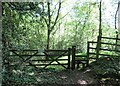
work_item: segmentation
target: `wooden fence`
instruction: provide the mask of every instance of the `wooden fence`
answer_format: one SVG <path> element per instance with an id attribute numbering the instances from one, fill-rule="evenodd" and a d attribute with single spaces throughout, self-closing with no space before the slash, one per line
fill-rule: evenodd
<path id="1" fill-rule="evenodd" d="M 32 66 L 36 68 L 41 67 L 45 69 L 47 67 L 51 65 L 59 65 L 65 68 L 66 69 L 70 69 L 70 48 L 67 49 L 69 50 L 44 50 L 43 52 L 39 52 L 39 50 L 10 50 L 10 56 L 9 60 L 10 58 L 12 62 L 10 62 L 10 65 L 14 65 L 13 66 L 17 64 L 17 63 L 21 65 L 24 63 L 25 66 Z M 66 56 L 68 57 L 64 59 L 64 58 L 61 57 Z M 65 63 L 61 62 L 63 61 L 67 61 Z"/>
<path id="2" fill-rule="evenodd" d="M 73 46 L 72 49 L 72 70 L 76 69 L 75 68 L 76 63 L 77 64 L 77 68 L 79 68 L 79 64 L 82 64 L 83 65 L 83 69 L 89 65 L 90 60 L 95 60 L 95 61 L 99 58 L 105 58 L 105 57 L 109 58 L 114 57 L 112 58 L 118 57 L 116 58 L 120 57 L 120 54 L 119 56 L 120 52 L 120 49 L 115 47 L 120 47 L 120 44 L 119 44 L 115 42 L 120 41 L 120 39 L 116 38 L 104 37 L 100 37 L 101 39 L 99 49 L 98 46 L 98 40 L 97 42 L 89 41 L 88 40 L 87 47 L 87 51 L 86 55 L 76 55 L 76 46 Z M 113 43 L 107 42 L 105 42 L 105 40 L 111 40 L 112 42 Z M 108 47 L 108 46 L 112 46 L 110 47 Z M 81 58 L 84 57 L 84 59 Z M 107 47 L 106 49 L 106 45 Z M 119 54 L 117 54 L 118 52 Z"/>
<path id="3" fill-rule="evenodd" d="M 120 39 L 116 38 L 102 37 L 101 38 L 100 47 L 98 51 L 99 51 L 97 54 L 97 49 L 99 48 L 95 47 L 94 47 L 90 45 L 96 44 L 96 47 L 98 42 L 94 42 L 90 41 L 88 43 L 88 51 L 87 51 L 89 59 L 97 59 L 95 56 L 97 56 L 98 53 L 98 58 L 105 57 L 115 57 L 113 58 L 118 57 L 120 57 L 120 55 L 116 53 L 120 53 L 120 50 L 116 48 L 120 47 L 120 44 L 116 44 L 116 40 L 119 41 L 120 41 Z M 112 42 L 111 43 L 109 42 L 105 42 L 102 40 L 110 40 L 111 38 Z M 94 55 L 94 56 L 90 56 L 93 55 Z"/>
<path id="4" fill-rule="evenodd" d="M 108 58 L 115 57 L 113 58 L 118 57 L 116 58 L 120 57 L 120 49 L 117 47 L 120 47 L 120 44 L 116 43 L 118 41 L 120 41 L 120 39 L 116 38 L 102 37 L 101 38 L 100 45 L 98 48 L 97 44 L 98 46 L 98 40 L 97 42 L 89 41 L 88 40 L 87 47 L 87 53 L 84 55 L 77 55 L 76 52 L 76 46 L 72 46 L 72 49 L 68 48 L 68 50 L 46 50 L 42 51 L 36 50 L 10 50 L 10 60 L 15 62 L 10 62 L 10 65 L 14 65 L 18 63 L 22 64 L 25 63 L 25 65 L 30 66 L 32 66 L 36 68 L 40 67 L 45 68 L 51 65 L 59 65 L 65 68 L 66 69 L 70 69 L 74 70 L 77 63 L 77 68 L 79 68 L 79 64 L 82 64 L 84 69 L 86 67 L 89 65 L 90 60 L 95 60 L 95 61 L 99 58 L 103 58 L 108 57 L 106 58 L 110 57 Z M 111 40 L 112 42 L 104 41 L 106 40 Z M 72 58 L 70 57 L 71 53 L 71 49 L 72 51 Z M 66 58 L 61 58 L 65 56 L 66 56 L 68 57 Z M 113 42 L 114 40 L 115 42 Z M 62 62 L 63 61 L 65 62 Z"/>

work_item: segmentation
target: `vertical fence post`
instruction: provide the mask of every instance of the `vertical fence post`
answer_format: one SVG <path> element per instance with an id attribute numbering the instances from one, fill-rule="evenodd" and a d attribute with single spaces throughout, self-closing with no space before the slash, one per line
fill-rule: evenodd
<path id="1" fill-rule="evenodd" d="M 98 36 L 97 44 L 96 57 L 97 61 L 99 57 L 99 53 L 101 45 L 101 36 Z"/>
<path id="2" fill-rule="evenodd" d="M 68 69 L 70 69 L 70 54 L 71 50 L 72 49 L 68 48 Z"/>
<path id="3" fill-rule="evenodd" d="M 76 69 L 75 68 L 75 54 L 76 46 L 72 46 L 72 70 Z"/>
<path id="4" fill-rule="evenodd" d="M 3 71 L 2 69 L 2 65 L 3 61 L 2 63 L 2 58 L 3 52 L 2 51 L 3 47 L 2 44 L 3 46 L 2 37 L 2 2 L 0 0 L 0 71 Z M 0 86 L 2 85 L 2 73 L 0 72 Z"/>
<path id="5" fill-rule="evenodd" d="M 88 40 L 87 45 L 87 62 L 86 66 L 90 65 L 89 64 L 89 52 L 90 42 Z"/>

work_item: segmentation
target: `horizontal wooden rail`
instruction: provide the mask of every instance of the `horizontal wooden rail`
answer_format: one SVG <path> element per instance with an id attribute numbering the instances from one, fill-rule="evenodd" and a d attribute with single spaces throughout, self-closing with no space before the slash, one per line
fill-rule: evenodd
<path id="1" fill-rule="evenodd" d="M 109 51 L 120 52 L 119 50 L 115 50 L 114 48 L 114 50 L 104 49 L 100 48 L 100 50 Z"/>
<path id="2" fill-rule="evenodd" d="M 31 65 L 38 66 L 44 66 L 48 64 L 33 64 Z M 61 63 L 61 65 L 69 65 L 66 63 Z M 57 64 L 49 64 L 52 65 L 59 65 Z M 28 64 L 27 66 L 32 66 Z"/>
<path id="3" fill-rule="evenodd" d="M 101 44 L 113 45 L 116 46 L 116 44 L 109 43 L 101 42 Z M 120 46 L 118 43 L 117 46 Z"/>
<path id="4" fill-rule="evenodd" d="M 112 45 L 116 46 L 116 44 L 111 43 L 99 42 L 102 44 Z M 90 45 L 92 43 L 96 43 L 98 42 L 89 41 Z M 117 46 L 120 46 L 118 43 Z"/>
<path id="5" fill-rule="evenodd" d="M 98 55 L 105 56 L 112 57 L 110 56 L 116 57 L 120 57 L 120 56 L 114 55 L 102 54 L 100 54 Z M 95 53 L 91 53 L 91 52 L 88 54 L 95 55 L 97 54 Z"/>
<path id="6" fill-rule="evenodd" d="M 45 55 L 18 55 L 21 56 L 47 56 Z M 19 56 L 17 55 L 8 55 L 11 56 Z"/>
<path id="7" fill-rule="evenodd" d="M 32 64 L 32 66 L 43 66 L 48 65 L 46 64 Z M 62 63 L 64 64 L 60 64 L 63 65 L 69 65 L 66 63 Z M 11 66 L 15 66 L 15 64 L 10 64 Z M 26 64 L 26 66 L 31 66 L 30 64 Z M 52 65 L 59 65 L 57 64 L 49 64 Z"/>
<path id="8" fill-rule="evenodd" d="M 18 55 L 21 56 L 33 56 L 31 57 L 40 56 L 47 56 L 45 55 Z M 60 54 L 56 55 L 58 54 L 54 55 L 46 55 L 49 57 L 54 56 L 52 57 L 59 56 L 59 55 Z M 65 55 L 60 55 L 63 56 L 67 56 L 69 54 L 63 54 Z M 19 56 L 17 55 L 8 55 L 11 56 Z"/>
<path id="9" fill-rule="evenodd" d="M 67 52 L 69 50 L 54 50 L 50 49 L 52 50 L 45 50 L 43 51 L 50 52 Z"/>
<path id="10" fill-rule="evenodd" d="M 42 60 L 28 60 L 31 61 L 53 61 L 51 60 L 46 60 L 42 59 L 44 60 L 40 59 Z M 57 59 L 57 61 L 64 61 L 69 59 Z"/>
<path id="11" fill-rule="evenodd" d="M 109 51 L 120 52 L 119 50 L 117 50 L 113 49 L 113 50 L 100 48 L 100 50 Z M 89 47 L 89 49 L 95 49 L 97 48 Z"/>
<path id="12" fill-rule="evenodd" d="M 31 50 L 27 49 L 21 50 L 16 50 L 12 49 L 14 50 L 8 50 L 11 51 L 39 51 L 37 50 Z"/>
<path id="13" fill-rule="evenodd" d="M 120 40 L 119 38 L 114 38 L 106 37 L 102 37 L 100 38 L 109 39 Z"/>
<path id="14" fill-rule="evenodd" d="M 51 49 L 49 50 L 44 50 L 42 51 L 51 52 L 65 52 L 66 51 L 67 52 L 69 50 L 55 50 Z M 11 51 L 40 51 L 38 50 L 31 50 L 27 49 L 21 50 L 16 50 L 12 49 L 14 50 L 8 50 Z"/>
<path id="15" fill-rule="evenodd" d="M 87 55 L 75 55 L 75 57 L 87 57 Z"/>
<path id="16" fill-rule="evenodd" d="M 103 54 L 99 54 L 99 55 L 111 57 L 120 57 L 120 56 L 114 55 Z"/>
<path id="17" fill-rule="evenodd" d="M 96 56 L 96 53 L 89 52 L 89 54 L 95 54 Z"/>
<path id="18" fill-rule="evenodd" d="M 86 60 L 81 60 L 83 59 L 79 60 L 77 59 L 74 61 L 88 61 Z"/>
<path id="19" fill-rule="evenodd" d="M 98 48 L 90 47 L 88 48 L 91 49 L 96 49 Z"/>

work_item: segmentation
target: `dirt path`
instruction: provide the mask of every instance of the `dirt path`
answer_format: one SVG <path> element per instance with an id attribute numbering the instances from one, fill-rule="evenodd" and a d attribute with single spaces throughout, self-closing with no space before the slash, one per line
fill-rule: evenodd
<path id="1" fill-rule="evenodd" d="M 93 78 L 95 78 L 93 73 L 88 69 L 89 70 L 83 71 L 79 70 L 69 71 L 63 71 L 54 73 L 50 72 L 48 73 L 44 73 L 44 76 L 43 74 L 41 75 L 42 74 L 38 75 L 42 77 L 39 77 L 40 83 L 43 84 L 47 84 L 52 83 L 56 84 L 54 83 L 59 84 L 97 84 L 97 80 L 95 79 Z M 44 80 L 42 80 L 43 77 Z"/>
<path id="2" fill-rule="evenodd" d="M 87 71 L 74 70 L 74 71 L 67 72 L 63 72 L 57 75 L 64 79 L 62 81 L 61 83 L 68 84 L 93 84 L 94 83 L 95 84 L 97 82 L 94 78 L 92 74 L 93 73 L 91 73 Z"/>

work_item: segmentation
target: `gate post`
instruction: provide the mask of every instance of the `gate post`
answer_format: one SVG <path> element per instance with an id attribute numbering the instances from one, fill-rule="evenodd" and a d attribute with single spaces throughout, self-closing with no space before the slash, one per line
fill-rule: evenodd
<path id="1" fill-rule="evenodd" d="M 89 66 L 89 52 L 90 42 L 88 40 L 87 45 L 87 61 L 86 66 Z"/>
<path id="2" fill-rule="evenodd" d="M 68 69 L 70 69 L 70 54 L 71 50 L 72 49 L 68 48 Z"/>
<path id="3" fill-rule="evenodd" d="M 76 46 L 72 46 L 72 70 L 76 69 L 75 68 L 75 56 Z"/>

